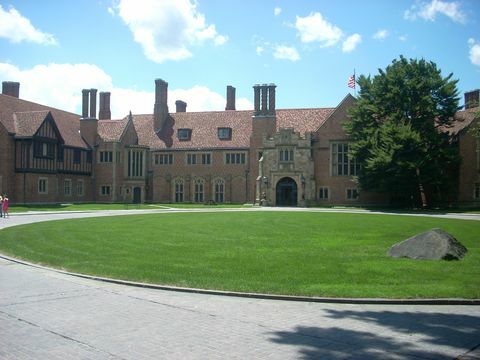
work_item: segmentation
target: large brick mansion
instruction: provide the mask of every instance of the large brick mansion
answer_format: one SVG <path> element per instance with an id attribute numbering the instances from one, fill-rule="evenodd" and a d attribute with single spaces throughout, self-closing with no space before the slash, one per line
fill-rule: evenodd
<path id="1" fill-rule="evenodd" d="M 99 92 L 99 111 L 97 116 L 97 89 L 82 90 L 82 114 L 78 115 L 18 98 L 20 83 L 4 81 L 0 98 L 0 192 L 8 194 L 13 203 L 127 202 L 262 203 L 273 206 L 318 204 L 335 205 L 385 204 L 388 199 L 378 194 L 359 192 L 352 178 L 358 170 L 358 165 L 348 157 L 348 139 L 341 125 L 347 118 L 347 110 L 356 100 L 348 94 L 335 108 L 276 109 L 275 96 L 276 86 L 272 84 L 254 85 L 254 111 L 237 111 L 235 105 L 235 88 L 228 86 L 225 111 L 186 112 L 187 104 L 180 100 L 176 101 L 176 112 L 170 112 L 167 105 L 168 83 L 158 78 L 155 82 L 155 101 L 153 114 L 131 115 L 112 121 L 110 113 L 110 92 Z M 478 110 L 479 90 L 465 94 L 467 107 L 456 114 L 454 127 L 449 129 L 456 137 L 456 142 L 463 160 L 458 175 L 458 193 L 453 200 L 457 203 L 468 205 L 480 204 L 480 144 L 467 130 L 474 119 L 474 113 Z"/>

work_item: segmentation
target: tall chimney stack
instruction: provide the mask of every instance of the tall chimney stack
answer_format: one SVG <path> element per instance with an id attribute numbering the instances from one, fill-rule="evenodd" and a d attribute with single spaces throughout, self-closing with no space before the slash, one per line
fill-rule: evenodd
<path id="1" fill-rule="evenodd" d="M 163 127 L 165 123 L 168 116 L 168 106 L 167 102 L 168 98 L 168 83 L 161 79 L 155 79 L 155 93 L 154 116 L 154 128 L 155 132 L 159 132 Z"/>
<path id="2" fill-rule="evenodd" d="M 83 89 L 82 92 L 82 118 L 88 118 L 89 100 L 89 90 L 87 89 Z"/>
<path id="3" fill-rule="evenodd" d="M 5 81 L 3 82 L 2 83 L 2 94 L 7 95 L 14 97 L 19 98 L 19 90 L 20 84 L 19 82 Z"/>
<path id="4" fill-rule="evenodd" d="M 228 85 L 227 88 L 227 102 L 225 110 L 236 110 L 236 108 L 235 101 L 236 103 L 235 94 L 236 90 L 234 86 Z"/>
<path id="5" fill-rule="evenodd" d="M 96 103 L 97 93 L 97 89 L 90 89 L 90 118 L 96 118 Z"/>
<path id="6" fill-rule="evenodd" d="M 465 109 L 475 108 L 479 107 L 480 94 L 480 90 L 476 89 L 465 93 L 464 95 L 465 103 Z"/>
<path id="7" fill-rule="evenodd" d="M 178 100 L 175 102 L 176 106 L 176 112 L 178 113 L 182 112 L 186 112 L 187 104 L 187 103 L 181 100 Z"/>
<path id="8" fill-rule="evenodd" d="M 110 92 L 100 92 L 99 95 L 99 117 L 98 115 L 99 120 L 109 120 L 111 119 L 110 100 Z"/>

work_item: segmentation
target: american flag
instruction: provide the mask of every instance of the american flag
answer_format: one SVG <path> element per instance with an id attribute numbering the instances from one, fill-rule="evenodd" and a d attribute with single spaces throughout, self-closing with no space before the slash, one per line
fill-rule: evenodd
<path id="1" fill-rule="evenodd" d="M 349 77 L 348 82 L 348 87 L 351 88 L 355 88 L 355 74 L 353 74 Z"/>

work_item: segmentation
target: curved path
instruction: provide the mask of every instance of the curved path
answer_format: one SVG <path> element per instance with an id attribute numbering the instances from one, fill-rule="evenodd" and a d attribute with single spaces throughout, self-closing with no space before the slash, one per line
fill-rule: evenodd
<path id="1" fill-rule="evenodd" d="M 389 305 L 333 304 L 240 298 L 165 291 L 124 286 L 75 277 L 44 269 L 23 265 L 0 258 L 0 359 L 186 359 L 244 358 L 304 359 L 427 359 L 480 358 L 480 306 L 466 305 Z M 77 217 L 148 213 L 153 211 L 117 211 L 23 214 L 0 220 L 0 228 L 24 223 Z M 455 218 L 462 216 L 479 221 L 479 216 L 454 214 Z"/>

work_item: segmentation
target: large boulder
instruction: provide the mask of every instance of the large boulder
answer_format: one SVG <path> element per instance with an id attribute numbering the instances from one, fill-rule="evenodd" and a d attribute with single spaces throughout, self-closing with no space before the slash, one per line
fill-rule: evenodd
<path id="1" fill-rule="evenodd" d="M 459 260 L 466 254 L 467 250 L 463 245 L 452 236 L 446 232 L 438 228 L 434 228 L 426 232 L 421 233 L 396 244 L 391 247 L 388 254 L 392 257 L 405 257 L 413 259 L 425 259 L 438 260 L 442 259 L 447 260 Z"/>

